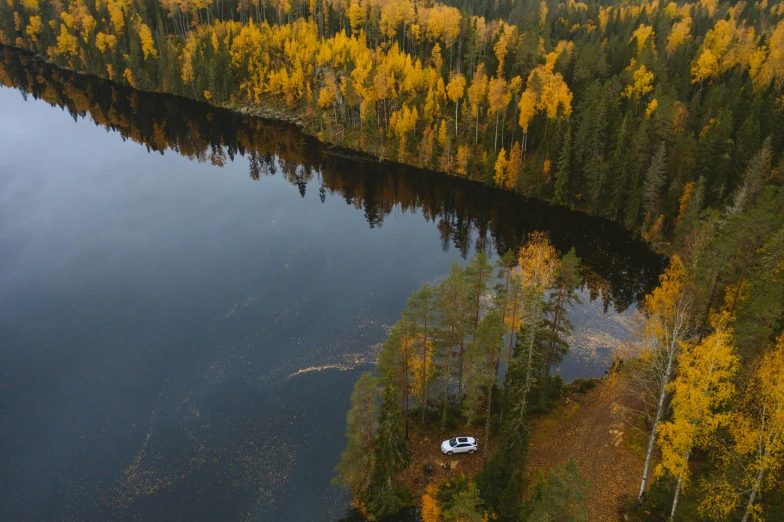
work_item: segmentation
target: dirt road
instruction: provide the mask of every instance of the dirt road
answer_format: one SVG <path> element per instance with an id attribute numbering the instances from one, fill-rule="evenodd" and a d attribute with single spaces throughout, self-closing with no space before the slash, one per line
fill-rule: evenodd
<path id="1" fill-rule="evenodd" d="M 632 450 L 627 440 L 630 434 L 626 433 L 620 419 L 613 414 L 613 404 L 629 400 L 623 392 L 628 384 L 623 374 L 613 374 L 584 395 L 575 395 L 564 401 L 557 410 L 532 422 L 532 438 L 530 448 L 528 469 L 531 477 L 565 461 L 572 455 L 578 465 L 582 476 L 589 481 L 589 521 L 619 521 L 618 509 L 620 498 L 637 493 L 644 461 L 639 451 Z"/>

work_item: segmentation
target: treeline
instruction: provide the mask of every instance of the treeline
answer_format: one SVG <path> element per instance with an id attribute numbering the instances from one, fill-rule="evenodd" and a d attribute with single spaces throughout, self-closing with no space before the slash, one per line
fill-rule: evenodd
<path id="1" fill-rule="evenodd" d="M 30 50 L 58 64 L 143 89 L 173 93 L 225 106 L 272 105 L 324 140 L 414 165 L 439 170 L 575 207 L 622 223 L 656 245 L 673 233 L 684 210 L 723 207 L 741 181 L 743 170 L 768 137 L 772 164 L 779 168 L 784 141 L 784 24 L 781 3 L 704 0 L 695 3 L 633 2 L 482 2 L 418 3 L 407 0 L 361 0 L 310 2 L 283 0 L 71 0 L 58 2 L 9 0 L 0 4 L 0 42 Z"/>
<path id="2" fill-rule="evenodd" d="M 635 514 L 641 519 L 722 520 L 777 520 L 784 511 L 784 494 L 779 486 L 784 476 L 784 188 L 775 171 L 770 168 L 771 146 L 768 139 L 753 157 L 724 208 L 699 212 L 686 210 L 676 228 L 675 252 L 659 286 L 644 300 L 644 319 L 639 331 L 640 358 L 627 361 L 626 367 L 643 408 L 627 414 L 647 433 L 647 452 Z"/>
<path id="3" fill-rule="evenodd" d="M 639 493 L 625 502 L 621 511 L 629 520 L 778 520 L 784 509 L 784 393 L 784 186 L 770 166 L 770 145 L 766 139 L 723 208 L 715 210 L 684 210 L 678 225 L 674 252 L 659 284 L 641 303 L 633 352 L 616 365 L 639 407 L 622 410 L 629 428 L 645 435 L 645 460 L 640 473 Z M 434 520 L 482 520 L 485 515 L 500 520 L 541 520 L 530 514 L 546 507 L 534 497 L 523 498 L 523 492 L 544 490 L 524 482 L 529 416 L 559 397 L 561 383 L 549 370 L 567 352 L 568 311 L 581 264 L 572 251 L 561 257 L 542 233 L 532 233 L 515 258 L 508 253 L 498 262 L 496 275 L 485 257 L 477 256 L 464 267 L 453 265 L 445 279 L 433 288 L 429 284 L 412 294 L 400 321 L 393 327 L 377 362 L 378 377 L 363 376 L 365 404 L 377 404 L 382 389 L 384 397 L 379 414 L 365 407 L 365 422 L 351 423 L 357 405 L 349 412 L 349 445 L 338 468 L 340 482 L 352 488 L 357 506 L 371 517 L 379 518 L 411 500 L 396 476 L 407 464 L 406 434 L 410 427 L 444 429 L 471 426 L 483 428 L 483 471 L 456 489 L 451 483 L 432 487 L 422 498 L 422 509 Z M 581 496 L 581 478 L 572 463 L 570 472 L 555 483 L 570 484 L 559 497 Z M 398 419 L 394 437 L 386 437 L 374 422 L 375 417 Z M 545 520 L 586 520 L 584 510 L 560 512 Z M 391 439 L 400 458 L 391 469 L 381 465 Z M 488 441 L 495 440 L 494 453 L 487 455 Z M 559 509 L 551 497 L 547 509 Z"/>
<path id="4" fill-rule="evenodd" d="M 544 233 L 534 232 L 516 255 L 510 251 L 493 266 L 485 254 L 478 254 L 464 266 L 453 262 L 447 276 L 437 285 L 426 284 L 411 295 L 399 321 L 392 328 L 377 360 L 377 377 L 367 373 L 360 378 L 352 395 L 347 425 L 348 443 L 337 469 L 336 482 L 352 490 L 356 506 L 370 519 L 380 519 L 411 503 L 411 494 L 397 476 L 410 464 L 407 443 L 410 430 L 431 430 L 443 433 L 458 426 L 473 425 L 484 430 L 480 441 L 484 470 L 476 481 L 450 484 L 427 493 L 432 521 L 441 519 L 431 513 L 442 513 L 447 520 L 481 520 L 485 511 L 508 521 L 524 514 L 522 477 L 528 440 L 528 415 L 548 409 L 559 397 L 564 383 L 552 371 L 568 351 L 567 337 L 571 331 L 567 310 L 579 300 L 576 290 L 581 281 L 582 263 L 573 250 L 561 256 Z M 500 437 L 493 455 L 487 455 L 491 433 Z M 570 476 L 577 474 L 572 463 L 568 471 Z M 541 509 L 535 501 L 527 509 Z"/>
<path id="5" fill-rule="evenodd" d="M 592 300 L 602 298 L 605 307 L 623 311 L 653 287 L 662 267 L 662 258 L 650 252 L 641 241 L 631 241 L 628 233 L 601 220 L 532 200 L 523 205 L 515 195 L 479 186 L 467 180 L 449 178 L 418 169 L 343 158 L 340 151 L 330 151 L 289 124 L 275 124 L 184 99 L 144 92 L 89 76 L 72 73 L 46 63 L 24 52 L 0 46 L 0 84 L 63 109 L 75 119 L 87 118 L 154 152 L 170 152 L 220 167 L 237 160 L 247 161 L 249 178 L 255 181 L 268 176 L 282 175 L 304 198 L 308 190 L 314 190 L 323 202 L 328 197 L 337 197 L 362 212 L 370 228 L 383 226 L 388 216 L 403 212 L 416 212 L 435 223 L 444 249 L 456 248 L 465 259 L 475 251 L 507 251 L 521 245 L 529 231 L 546 228 L 554 245 L 564 251 L 574 247 L 590 268 L 583 271 L 583 283 Z"/>

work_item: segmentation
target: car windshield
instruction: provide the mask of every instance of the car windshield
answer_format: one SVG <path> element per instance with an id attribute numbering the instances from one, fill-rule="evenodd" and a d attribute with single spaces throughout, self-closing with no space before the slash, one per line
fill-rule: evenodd
<path id="1" fill-rule="evenodd" d="M 457 444 L 457 443 L 456 439 L 451 439 L 450 441 L 449 439 L 449 444 L 451 447 L 455 447 Z"/>

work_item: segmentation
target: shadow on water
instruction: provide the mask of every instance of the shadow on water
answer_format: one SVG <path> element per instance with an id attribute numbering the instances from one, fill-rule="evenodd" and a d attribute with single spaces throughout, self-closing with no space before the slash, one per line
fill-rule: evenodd
<path id="1" fill-rule="evenodd" d="M 372 365 L 376 350 L 412 288 L 443 273 L 449 260 L 481 250 L 503 252 L 521 245 L 530 231 L 545 230 L 562 253 L 573 247 L 586 265 L 582 291 L 593 304 L 572 315 L 581 325 L 599 316 L 606 321 L 584 334 L 580 344 L 598 343 L 591 332 L 612 333 L 613 322 L 655 284 L 664 260 L 616 224 L 458 178 L 366 158 L 325 146 L 290 125 L 273 123 L 176 97 L 135 91 L 107 81 L 58 69 L 27 54 L 0 46 L 0 84 L 67 111 L 79 125 L 49 129 L 50 120 L 67 119 L 54 110 L 32 122 L 24 108 L 10 117 L 10 136 L 15 137 L 16 125 L 27 126 L 12 155 L 21 158 L 5 177 L 28 191 L 12 193 L 17 214 L 0 224 L 0 289 L 10 287 L 0 302 L 0 341 L 0 462 L 9 464 L 0 477 L 0 519 L 73 520 L 312 520 L 340 517 L 351 500 L 328 480 L 342 448 L 348 396 L 355 379 Z M 155 158 L 113 139 L 102 155 L 89 121 L 162 155 L 168 151 L 215 168 L 201 167 L 177 157 Z M 27 160 L 73 126 L 66 153 L 52 144 L 51 157 L 37 165 Z M 68 220 L 40 219 L 56 206 Z M 129 159 L 122 166 L 105 160 L 117 152 Z M 217 180 L 211 175 L 221 168 L 238 176 Z M 263 205 L 274 198 L 285 200 L 273 211 Z M 221 188 L 219 197 L 204 193 Z M 145 240 L 127 245 L 125 238 Z"/>
<path id="2" fill-rule="evenodd" d="M 322 202 L 328 195 L 339 197 L 362 212 L 370 228 L 381 227 L 386 219 L 400 212 L 419 211 L 426 220 L 437 223 L 443 249 L 457 248 L 464 259 L 473 252 L 492 248 L 500 254 L 525 242 L 527 232 L 546 229 L 555 246 L 564 253 L 573 246 L 590 271 L 586 272 L 584 283 L 593 299 L 601 294 L 605 310 L 612 306 L 621 313 L 653 287 L 663 267 L 663 259 L 648 249 L 645 244 L 614 223 L 456 177 L 392 163 L 376 161 L 353 152 L 327 147 L 311 136 L 301 133 L 295 125 L 267 121 L 178 97 L 137 91 L 111 82 L 59 69 L 23 52 L 0 46 L 0 83 L 68 111 L 75 120 L 89 117 L 97 124 L 120 133 L 124 137 L 162 154 L 168 150 L 200 162 L 208 162 L 219 167 L 242 156 L 249 162 L 249 178 L 255 181 L 279 173 L 304 197 L 309 184 L 317 179 Z"/>

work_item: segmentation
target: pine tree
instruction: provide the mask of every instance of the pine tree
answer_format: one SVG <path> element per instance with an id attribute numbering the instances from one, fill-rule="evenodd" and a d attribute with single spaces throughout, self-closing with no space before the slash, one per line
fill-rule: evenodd
<path id="1" fill-rule="evenodd" d="M 346 435 L 348 439 L 347 446 L 341 455 L 341 459 L 335 470 L 337 474 L 332 483 L 346 487 L 352 491 L 356 505 L 364 505 L 371 481 L 373 469 L 373 458 L 376 430 L 378 426 L 378 379 L 369 373 L 364 373 L 356 383 L 351 394 L 351 408 L 347 415 Z"/>
<path id="2" fill-rule="evenodd" d="M 643 206 L 645 214 L 645 221 L 644 228 L 648 228 L 658 216 L 661 203 L 661 192 L 666 180 L 666 171 L 667 167 L 666 150 L 665 142 L 662 141 L 653 157 L 645 177 L 643 188 Z"/>
<path id="3" fill-rule="evenodd" d="M 588 485 L 587 481 L 580 476 L 579 470 L 573 458 L 570 457 L 565 465 L 560 465 L 548 471 L 547 478 L 541 475 L 534 485 L 532 494 L 526 503 L 524 510 L 524 519 L 532 521 L 551 522 L 559 521 L 564 522 L 584 522 L 588 520 L 587 504 L 588 498 L 586 490 Z"/>
<path id="4" fill-rule="evenodd" d="M 378 421 L 378 427 L 373 449 L 373 458 L 374 466 L 373 477 L 369 492 L 368 508 L 373 517 L 377 520 L 397 512 L 410 501 L 410 493 L 406 487 L 398 482 L 393 478 L 395 474 L 403 470 L 408 465 L 410 458 L 404 432 L 404 422 L 401 409 L 398 400 L 398 393 L 391 385 L 387 385 L 383 392 Z"/>
<path id="5" fill-rule="evenodd" d="M 571 122 L 567 121 L 563 134 L 562 140 L 563 144 L 560 151 L 555 178 L 553 199 L 553 203 L 562 205 L 566 205 L 569 200 L 569 195 L 571 155 Z"/>

